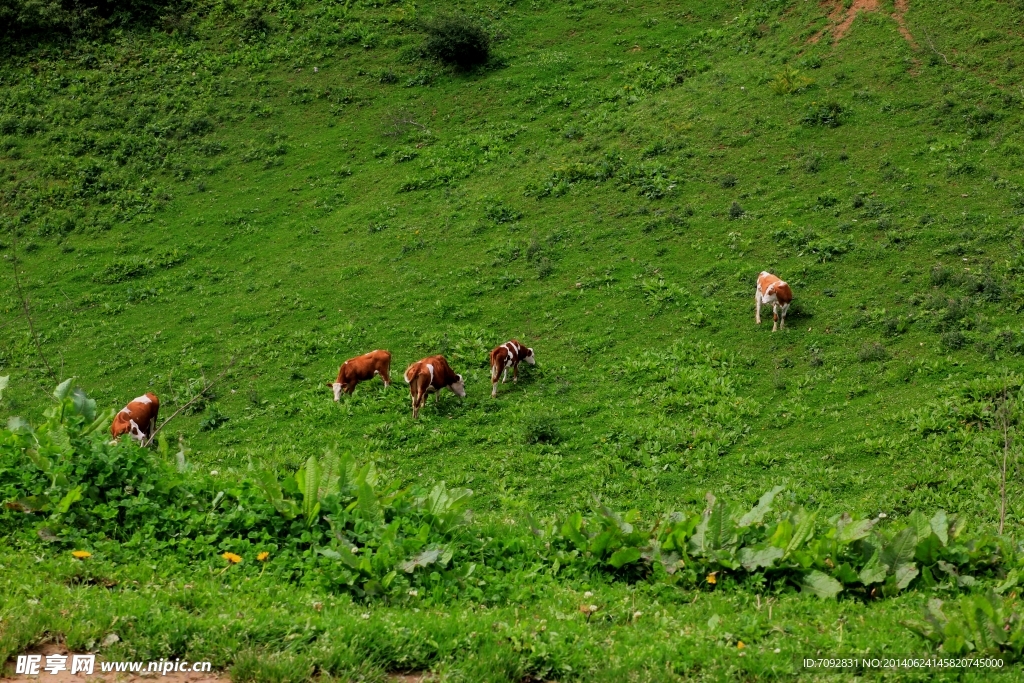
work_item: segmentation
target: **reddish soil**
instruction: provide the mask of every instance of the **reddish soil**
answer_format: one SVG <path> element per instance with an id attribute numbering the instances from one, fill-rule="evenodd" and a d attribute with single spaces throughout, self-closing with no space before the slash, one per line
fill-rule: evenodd
<path id="1" fill-rule="evenodd" d="M 808 44 L 814 44 L 820 41 L 827 31 L 831 33 L 833 43 L 837 43 L 845 36 L 852 26 L 858 14 L 862 12 L 876 12 L 880 10 L 880 0 L 854 0 L 848 9 L 844 9 L 842 0 L 838 0 L 832 4 L 833 8 L 829 16 L 830 26 L 818 32 L 808 40 Z M 905 21 L 905 16 L 909 8 L 909 0 L 895 0 L 895 11 L 891 17 L 896 21 L 900 32 L 910 45 L 916 49 L 917 45 Z"/>

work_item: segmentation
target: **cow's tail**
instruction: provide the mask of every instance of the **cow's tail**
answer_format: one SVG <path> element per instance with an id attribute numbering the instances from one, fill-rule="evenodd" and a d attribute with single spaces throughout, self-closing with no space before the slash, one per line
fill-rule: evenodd
<path id="1" fill-rule="evenodd" d="M 500 374 L 500 370 L 498 362 L 492 358 L 491 367 L 491 377 L 492 383 L 497 381 Z"/>
<path id="2" fill-rule="evenodd" d="M 403 379 L 407 385 L 411 383 L 410 371 L 412 370 L 412 366 L 409 367 L 411 368 L 407 368 L 407 369 L 403 375 Z"/>

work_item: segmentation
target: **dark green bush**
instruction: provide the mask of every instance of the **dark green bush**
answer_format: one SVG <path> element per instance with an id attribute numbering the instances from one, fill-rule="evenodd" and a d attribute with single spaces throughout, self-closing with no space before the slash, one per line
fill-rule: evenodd
<path id="1" fill-rule="evenodd" d="M 845 120 L 847 116 L 847 110 L 837 102 L 813 103 L 804 114 L 802 121 L 805 125 L 835 128 L 841 125 Z"/>
<path id="2" fill-rule="evenodd" d="M 875 362 L 885 360 L 888 355 L 887 351 L 881 343 L 875 342 L 864 344 L 858 352 L 858 359 L 862 362 Z"/>
<path id="3" fill-rule="evenodd" d="M 543 443 L 554 444 L 560 442 L 562 438 L 557 421 L 552 417 L 548 415 L 533 415 L 524 422 L 524 440 L 530 444 L 538 444 Z"/>
<path id="4" fill-rule="evenodd" d="M 425 23 L 424 29 L 428 37 L 424 45 L 424 52 L 431 57 L 443 63 L 463 69 L 468 69 L 486 62 L 490 56 L 490 38 L 487 33 L 475 20 L 464 14 L 441 14 Z"/>

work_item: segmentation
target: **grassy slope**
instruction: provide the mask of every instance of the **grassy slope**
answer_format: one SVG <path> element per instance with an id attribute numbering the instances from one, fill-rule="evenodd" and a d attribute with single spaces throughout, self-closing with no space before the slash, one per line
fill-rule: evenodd
<path id="1" fill-rule="evenodd" d="M 501 6 L 486 10 L 505 66 L 456 76 L 400 56 L 420 39 L 408 23 L 409 7 L 275 10 L 267 43 L 247 46 L 234 38 L 238 17 L 213 13 L 189 40 L 162 34 L 125 35 L 113 44 L 95 46 L 96 65 L 50 52 L 7 62 L 8 116 L 24 116 L 26 98 L 49 129 L 29 136 L 7 126 L 4 220 L 23 219 L 20 249 L 36 318 L 50 361 L 75 374 L 101 404 L 116 405 L 150 387 L 165 397 L 168 415 L 185 379 L 215 374 L 233 353 L 240 358 L 216 405 L 230 420 L 216 431 L 198 432 L 203 414 L 179 419 L 170 430 L 185 435 L 193 460 L 215 469 L 295 465 L 313 451 L 332 446 L 375 454 L 390 477 L 442 479 L 476 489 L 482 508 L 513 517 L 520 508 L 554 513 L 594 495 L 648 512 L 696 503 L 708 489 L 750 501 L 773 484 L 784 482 L 797 500 L 833 511 L 947 507 L 992 520 L 993 481 L 971 448 L 940 452 L 911 434 L 896 414 L 932 399 L 948 382 L 1021 366 L 1002 330 L 1018 334 L 1016 280 L 1004 265 L 1017 251 L 1020 108 L 1009 6 L 912 7 L 907 19 L 923 49 L 912 50 L 886 15 L 863 15 L 839 45 L 804 43 L 826 20 L 815 3 L 766 7 L 762 28 L 732 19 L 748 10 L 711 2 L 688 10 L 652 2 L 638 10 L 609 5 Z M 338 407 L 323 386 L 343 358 L 380 346 L 394 351 L 396 376 L 407 362 L 441 348 L 470 379 L 466 401 L 448 398 L 413 424 L 404 391 L 368 384 Z M 705 342 L 735 357 L 721 373 L 737 390 L 710 419 L 682 407 L 666 411 L 657 378 L 672 362 L 662 360 L 651 377 L 619 372 L 625 360 L 668 348 Z M 13 376 L 4 411 L 30 413 L 44 405 L 50 386 L 20 319 L 9 266 L 3 272 L 2 369 Z M 675 179 L 675 190 L 656 200 L 617 180 L 580 180 L 561 196 L 535 197 L 554 172 L 611 155 L 639 165 L 645 152 Z M 989 268 L 1006 284 L 996 302 L 973 297 L 965 348 L 943 349 L 933 321 L 947 310 L 945 299 L 971 296 L 962 286 L 933 287 L 929 270 L 939 262 L 954 272 Z M 753 277 L 769 268 L 794 283 L 798 304 L 785 335 L 752 326 Z M 483 353 L 513 334 L 536 348 L 540 364 L 491 402 Z M 84 181 L 92 159 L 129 188 L 151 183 L 153 210 L 128 221 Z M 207 117 L 211 131 L 161 143 L 159 160 L 141 163 L 150 130 L 127 124 L 148 103 L 152 122 Z M 177 248 L 189 253 L 186 262 L 109 285 L 95 281 L 108 265 Z M 774 73 L 818 57 L 821 68 L 801 67 L 816 83 L 804 93 L 779 97 L 769 86 Z M 565 439 L 558 445 L 526 445 L 522 433 L 537 415 L 553 415 Z M 849 110 L 848 121 L 834 129 L 800 124 L 809 108 L 832 100 Z M 808 229 L 837 244 L 850 239 L 854 249 L 825 264 L 798 239 Z M 377 35 L 375 49 L 315 43 L 359 22 Z M 454 178 L 434 188 L 401 193 L 408 178 L 431 178 L 431 160 Z M 659 277 L 681 294 L 660 309 L 644 298 L 641 282 L 656 288 Z M 645 88 L 644 64 L 683 83 L 662 89 Z M 878 341 L 888 350 L 885 361 L 859 361 L 864 345 Z M 497 201 L 523 215 L 509 223 L 492 220 Z M 77 227 L 62 238 L 51 234 L 64 215 Z M 418 74 L 431 74 L 429 86 L 403 87 Z M 716 432 L 720 423 L 739 424 L 739 437 Z M 97 141 L 76 157 L 75 140 Z M 728 219 L 734 200 L 747 214 Z M 78 186 L 78 198 L 51 191 Z M 399 82 L 379 83 L 390 69 Z M 783 229 L 797 242 L 771 237 Z M 691 386 L 695 402 L 709 393 Z"/>

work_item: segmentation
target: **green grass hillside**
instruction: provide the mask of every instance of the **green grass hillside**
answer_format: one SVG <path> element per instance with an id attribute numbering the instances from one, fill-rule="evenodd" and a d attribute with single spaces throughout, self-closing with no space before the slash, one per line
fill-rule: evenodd
<path id="1" fill-rule="evenodd" d="M 1023 40 L 1017 31 L 1018 2 L 881 3 L 857 15 L 840 41 L 831 34 L 849 2 L 457 2 L 492 36 L 491 60 L 467 72 L 445 67 L 423 54 L 423 22 L 454 3 L 226 1 L 172 6 L 158 18 L 80 35 L 7 38 L 0 71 L 0 375 L 10 375 L 0 413 L 37 421 L 58 382 L 70 377 L 104 408 L 118 408 L 146 390 L 159 394 L 166 418 L 226 368 L 224 380 L 163 432 L 193 467 L 228 483 L 260 471 L 291 472 L 324 451 L 375 463 L 383 484 L 469 488 L 480 524 L 522 524 L 602 503 L 652 521 L 670 510 L 703 509 L 708 491 L 749 509 L 766 490 L 782 485 L 780 498 L 829 518 L 843 512 L 905 521 L 913 510 L 964 514 L 974 529 L 996 527 L 1002 443 L 995 404 L 1024 383 L 1024 242 Z M 417 631 L 430 623 L 392 604 L 362 624 L 360 602 L 313 614 L 321 629 L 345 631 L 350 662 L 324 668 L 323 639 L 276 642 L 281 633 L 256 633 L 261 619 L 288 633 L 309 633 L 295 597 L 237 582 L 238 602 L 267 612 L 258 620 L 213 615 L 218 581 L 184 560 L 163 572 L 111 561 L 110 575 L 168 588 L 152 599 L 175 602 L 186 576 L 208 594 L 193 607 L 176 652 L 217 652 L 219 666 L 245 668 L 266 655 L 283 671 L 349 672 L 366 657 L 374 672 L 430 669 L 451 680 L 616 677 L 642 669 L 646 678 L 786 676 L 800 656 L 848 645 L 896 654 L 926 648 L 898 622 L 918 615 L 933 589 L 922 587 L 886 603 L 818 601 L 788 589 L 771 621 L 752 587 L 713 594 L 714 607 L 687 608 L 695 593 L 611 582 L 606 598 L 661 617 L 652 630 L 626 637 L 589 632 L 574 602 L 586 584 L 554 581 L 548 594 L 504 602 L 486 619 L 473 603 L 439 601 L 453 638 L 520 621 L 519 608 L 564 621 L 590 658 L 574 660 L 569 645 L 497 639 L 466 660 L 467 643 L 411 656 L 384 620 Z M 75 599 L 112 614 L 139 609 L 126 594 L 105 605 L 99 588 L 66 588 L 59 579 L 75 569 L 51 553 L 52 581 L 31 571 L 33 550 L 12 533 L 5 594 L 50 596 L 38 619 L 3 641 L 11 653 L 46 631 L 68 633 L 59 609 Z M 465 400 L 447 393 L 413 420 L 401 373 L 411 361 L 440 352 L 467 378 Z M 393 352 L 395 386 L 367 382 L 336 405 L 327 386 L 344 359 L 380 347 Z M 784 331 L 753 323 L 754 282 L 762 269 L 788 280 L 796 297 Z M 535 349 L 537 361 L 491 400 L 487 352 L 513 336 Z M 757 640 L 768 658 L 791 629 L 802 645 L 751 668 L 735 657 L 737 639 Z M 161 655 L 162 626 L 152 621 L 126 651 Z M 1012 535 L 1024 516 L 1012 451 L 1007 522 Z M 395 641 L 371 657 L 354 642 L 375 637 L 369 623 Z M 550 668 L 530 668 L 543 648 L 567 648 Z M 226 635 L 206 650 L 192 638 L 221 625 Z M 698 655 L 652 645 L 678 635 Z M 337 598 L 304 585 L 304 604 Z M 716 632 L 715 616 L 747 620 Z"/>

